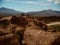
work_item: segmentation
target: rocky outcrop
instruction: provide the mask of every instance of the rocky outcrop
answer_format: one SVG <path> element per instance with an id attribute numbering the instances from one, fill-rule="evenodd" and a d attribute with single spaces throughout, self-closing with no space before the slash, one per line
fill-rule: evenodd
<path id="1" fill-rule="evenodd" d="M 14 24 L 24 27 L 28 24 L 27 23 L 26 21 L 23 17 L 19 16 L 13 16 L 10 21 L 13 25 Z"/>
<path id="2" fill-rule="evenodd" d="M 60 43 L 60 33 L 55 32 L 54 29 L 51 28 L 46 25 L 44 21 L 41 21 L 39 20 L 35 17 L 28 16 L 22 15 L 24 16 L 13 16 L 9 17 L 11 16 L 8 17 L 4 17 L 0 18 L 0 45 L 56 45 L 54 44 L 59 45 Z"/>
<path id="3" fill-rule="evenodd" d="M 24 37 L 23 44 L 30 45 L 55 45 L 60 44 L 60 36 L 59 38 L 60 35 L 57 34 L 60 34 L 60 33 L 50 32 L 45 31 L 34 26 L 35 27 L 30 26 L 32 27 L 27 27 L 24 33 Z"/>
<path id="4" fill-rule="evenodd" d="M 15 34 L 6 34 L 8 35 L 0 36 L 0 45 L 20 45 L 19 41 L 19 37 Z"/>

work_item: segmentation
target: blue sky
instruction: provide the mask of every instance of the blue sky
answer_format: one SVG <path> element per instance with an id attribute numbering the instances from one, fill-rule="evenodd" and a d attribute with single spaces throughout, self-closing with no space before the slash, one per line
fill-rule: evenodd
<path id="1" fill-rule="evenodd" d="M 0 0 L 0 7 L 4 7 L 14 9 L 19 11 L 26 12 L 36 11 L 40 11 L 50 9 L 56 10 L 60 11 L 60 0 Z"/>

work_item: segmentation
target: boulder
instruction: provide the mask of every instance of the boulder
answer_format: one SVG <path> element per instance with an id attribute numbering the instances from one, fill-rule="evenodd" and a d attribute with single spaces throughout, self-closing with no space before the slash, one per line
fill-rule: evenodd
<path id="1" fill-rule="evenodd" d="M 13 25 L 14 24 L 24 27 L 25 27 L 27 23 L 25 19 L 21 16 L 13 16 L 10 21 Z"/>
<path id="2" fill-rule="evenodd" d="M 0 29 L 0 36 L 1 36 L 12 33 L 12 31 L 1 28 Z"/>
<path id="3" fill-rule="evenodd" d="M 0 45 L 20 45 L 19 38 L 16 34 L 6 34 L 8 35 L 0 36 Z"/>
<path id="4" fill-rule="evenodd" d="M 16 34 L 23 33 L 25 31 L 24 27 L 16 27 L 15 32 Z"/>
<path id="5" fill-rule="evenodd" d="M 58 39 L 57 39 L 60 35 L 60 33 L 52 32 L 48 32 L 41 29 L 39 29 L 35 27 L 29 26 L 31 27 L 27 27 L 24 33 L 24 37 L 23 44 L 28 45 L 52 45 L 56 44 L 56 45 L 60 44 L 60 38 Z M 56 40 L 57 40 L 57 41 L 56 42 Z"/>

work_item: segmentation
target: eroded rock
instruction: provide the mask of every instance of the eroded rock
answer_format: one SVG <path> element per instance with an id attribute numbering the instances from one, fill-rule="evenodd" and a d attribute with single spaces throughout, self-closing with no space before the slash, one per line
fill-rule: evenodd
<path id="1" fill-rule="evenodd" d="M 55 45 L 55 44 L 57 45 L 60 44 L 60 35 L 59 35 L 60 33 L 56 33 L 56 32 L 54 32 L 54 29 L 51 28 L 46 25 L 44 21 L 41 21 L 35 17 L 31 17 L 31 16 L 11 16 L 11 17 L 4 17 L 0 19 L 0 24 L 5 24 L 2 26 L 0 25 L 0 45 Z M 7 25 L 7 26 L 6 25 Z M 6 26 L 6 27 L 5 26 Z M 4 28 L 5 27 L 5 28 Z"/>
<path id="2" fill-rule="evenodd" d="M 58 34 L 53 32 L 48 32 L 41 29 L 38 29 L 34 27 L 30 27 L 26 28 L 26 29 L 24 33 L 24 44 L 29 45 L 52 45 L 53 41 L 55 45 L 56 42 L 56 45 L 59 44 L 60 44 L 59 41 L 60 43 L 60 41 L 56 38 L 58 38 L 60 35 L 58 37 Z M 56 39 L 57 39 L 57 41 L 55 41 Z"/>
<path id="3" fill-rule="evenodd" d="M 19 38 L 16 34 L 6 34 L 8 35 L 0 36 L 0 45 L 20 45 Z"/>
<path id="4" fill-rule="evenodd" d="M 24 27 L 28 24 L 27 23 L 24 18 L 19 16 L 20 17 L 14 16 L 13 16 L 10 21 L 13 25 L 14 24 Z"/>

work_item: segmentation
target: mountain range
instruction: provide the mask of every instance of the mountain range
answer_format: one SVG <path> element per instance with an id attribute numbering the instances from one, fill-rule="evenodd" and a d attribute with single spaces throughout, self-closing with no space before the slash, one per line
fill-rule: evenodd
<path id="1" fill-rule="evenodd" d="M 58 11 L 50 9 L 41 11 L 29 12 L 25 13 L 25 12 L 18 11 L 11 9 L 3 7 L 1 8 L 0 9 L 0 15 L 11 15 L 22 14 L 22 13 L 27 14 L 34 16 L 60 16 L 60 11 Z"/>
<path id="2" fill-rule="evenodd" d="M 14 15 L 19 14 L 24 13 L 22 12 L 11 9 L 3 7 L 1 8 L 0 9 L 0 15 L 13 15 L 16 14 Z"/>
<path id="3" fill-rule="evenodd" d="M 30 12 L 27 14 L 31 15 L 40 16 L 60 16 L 60 11 L 57 11 L 50 9 L 41 11 L 34 12 Z"/>

